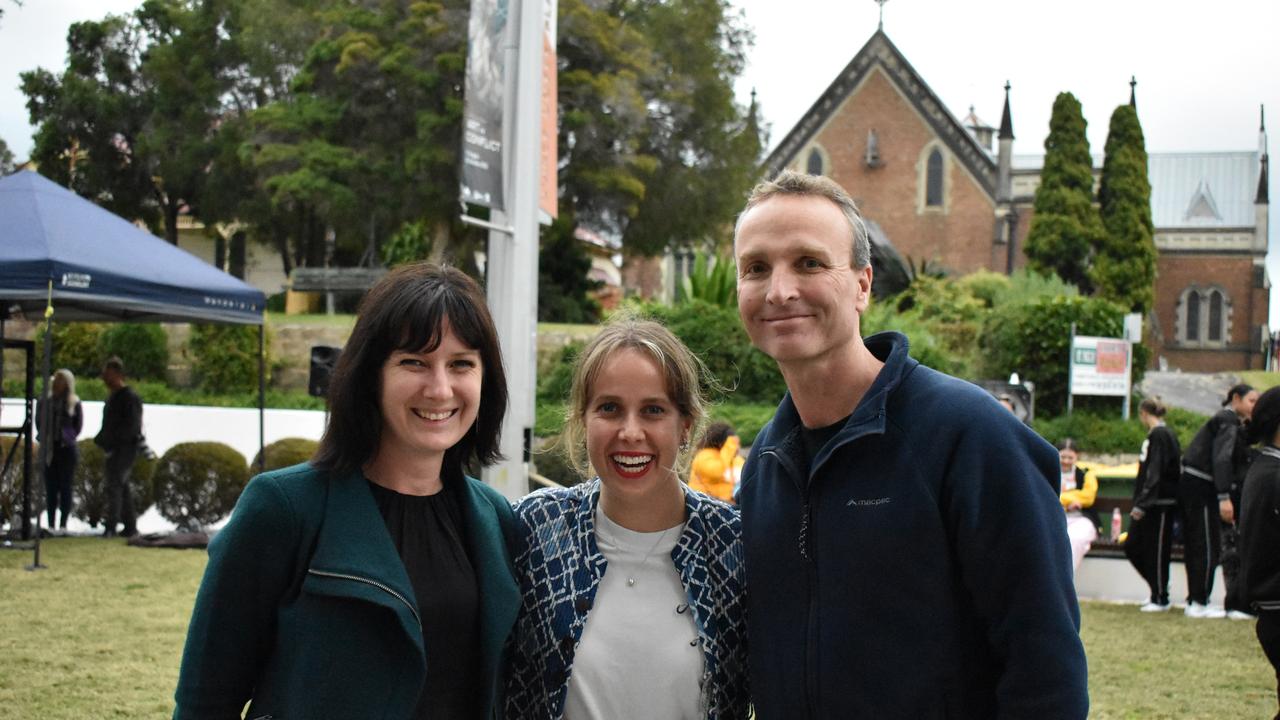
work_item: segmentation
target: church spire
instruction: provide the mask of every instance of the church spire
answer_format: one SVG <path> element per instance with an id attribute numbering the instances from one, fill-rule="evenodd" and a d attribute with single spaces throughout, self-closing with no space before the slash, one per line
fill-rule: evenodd
<path id="1" fill-rule="evenodd" d="M 883 21 L 884 13 L 883 9 L 885 4 L 888 0 L 875 0 L 875 1 L 879 7 L 879 18 L 878 31 L 883 32 Z"/>
<path id="2" fill-rule="evenodd" d="M 1259 152 L 1260 156 L 1260 175 L 1254 204 L 1264 205 L 1269 204 L 1268 175 L 1268 156 L 1267 139 L 1265 127 L 1265 106 L 1260 106 Z"/>
<path id="3" fill-rule="evenodd" d="M 1136 76 L 1132 76 L 1129 84 L 1131 89 L 1129 101 L 1129 105 L 1136 110 Z"/>
<path id="4" fill-rule="evenodd" d="M 1004 87 L 1005 93 L 1005 98 L 998 138 L 1002 140 L 1007 139 L 1012 140 L 1014 137 L 1012 129 L 1010 102 L 1009 94 L 1011 86 L 1007 80 Z"/>

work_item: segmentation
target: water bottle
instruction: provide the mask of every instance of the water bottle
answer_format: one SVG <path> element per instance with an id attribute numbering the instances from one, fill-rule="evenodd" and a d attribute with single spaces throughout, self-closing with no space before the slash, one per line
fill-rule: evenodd
<path id="1" fill-rule="evenodd" d="M 1121 533 L 1122 519 L 1120 509 L 1117 507 L 1113 509 L 1111 521 L 1110 539 L 1113 543 L 1118 542 Z"/>

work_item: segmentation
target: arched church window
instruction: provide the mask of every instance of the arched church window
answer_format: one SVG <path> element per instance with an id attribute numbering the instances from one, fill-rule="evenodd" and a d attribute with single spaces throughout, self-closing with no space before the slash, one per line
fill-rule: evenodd
<path id="1" fill-rule="evenodd" d="M 1208 328 L 1207 339 L 1210 342 L 1221 342 L 1223 338 L 1223 320 L 1224 300 L 1223 295 L 1219 290 L 1214 290 L 1209 296 Z"/>
<path id="2" fill-rule="evenodd" d="M 807 173 L 813 175 L 824 175 L 824 165 L 822 156 L 820 152 L 817 148 L 812 148 L 809 154 L 807 162 Z"/>
<path id="3" fill-rule="evenodd" d="M 943 202 L 943 158 L 939 149 L 935 148 L 930 153 L 927 160 L 926 179 L 926 206 L 933 207 L 941 206 Z"/>
<path id="4" fill-rule="evenodd" d="M 1177 318 L 1177 334 L 1179 342 L 1186 345 L 1205 347 L 1221 347 L 1228 344 L 1230 337 L 1231 313 L 1232 309 L 1230 297 L 1225 290 L 1217 286 L 1204 287 L 1190 285 L 1182 293 L 1176 310 Z"/>
<path id="5" fill-rule="evenodd" d="M 1193 290 L 1188 293 L 1186 300 L 1186 322 L 1185 339 L 1189 342 L 1197 342 L 1200 338 L 1199 327 L 1200 329 L 1200 294 Z"/>

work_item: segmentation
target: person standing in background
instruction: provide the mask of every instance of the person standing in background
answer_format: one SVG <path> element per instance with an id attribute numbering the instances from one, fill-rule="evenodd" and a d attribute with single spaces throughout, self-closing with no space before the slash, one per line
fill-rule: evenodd
<path id="1" fill-rule="evenodd" d="M 55 372 L 51 380 L 50 397 L 42 401 L 37 411 L 37 428 L 41 444 L 51 439 L 45 470 L 46 508 L 49 529 L 59 527 L 65 531 L 72 506 L 72 479 L 78 460 L 77 439 L 83 427 L 84 414 L 81 402 L 75 391 L 75 378 L 70 370 L 63 368 Z M 57 509 L 61 511 L 60 523 L 55 526 L 55 513 Z M 43 435 L 48 421 L 48 439 Z M 45 414 L 51 410 L 53 415 L 46 419 Z"/>
<path id="2" fill-rule="evenodd" d="M 1242 489 L 1239 546 L 1241 561 L 1240 582 L 1243 599 L 1257 614 L 1256 634 L 1263 651 L 1276 673 L 1278 706 L 1280 706 L 1280 553 L 1276 552 L 1280 545 L 1280 388 L 1271 388 L 1259 397 L 1246 432 L 1246 439 L 1250 444 L 1263 443 L 1260 454 L 1248 470 Z M 1280 720 L 1280 710 L 1275 717 Z"/>
<path id="3" fill-rule="evenodd" d="M 136 514 L 129 486 L 129 474 L 137 456 L 142 434 L 142 421 L 143 405 L 139 396 L 126 382 L 125 363 L 118 357 L 111 357 L 105 362 L 101 375 L 110 392 L 103 410 L 102 426 L 94 441 L 106 454 L 105 464 L 106 508 L 104 537 L 116 537 L 118 523 L 123 523 L 122 536 L 130 537 L 136 534 Z"/>
<path id="4" fill-rule="evenodd" d="M 1189 597 L 1185 615 L 1194 618 L 1213 618 L 1252 619 L 1239 595 L 1236 581 L 1239 562 L 1235 549 L 1236 541 L 1235 514 L 1239 504 L 1239 488 L 1248 464 L 1247 448 L 1241 437 L 1242 424 L 1250 418 L 1259 393 L 1247 384 L 1237 384 L 1229 390 L 1222 409 L 1204 424 L 1189 444 L 1182 462 L 1183 468 L 1179 497 L 1184 515 L 1185 562 Z M 1225 610 L 1208 604 L 1214 581 L 1214 571 L 1221 562 L 1226 587 Z"/>
<path id="5" fill-rule="evenodd" d="M 1149 433 L 1142 446 L 1135 485 L 1130 527 L 1124 549 L 1126 556 L 1149 586 L 1151 593 L 1148 602 L 1140 607 L 1141 612 L 1161 612 L 1169 610 L 1168 575 L 1172 548 L 1173 530 L 1172 525 L 1177 509 L 1178 482 L 1181 474 L 1181 450 L 1176 436 L 1162 421 L 1167 409 L 1159 402 L 1149 398 L 1143 400 L 1139 407 L 1139 417 Z"/>

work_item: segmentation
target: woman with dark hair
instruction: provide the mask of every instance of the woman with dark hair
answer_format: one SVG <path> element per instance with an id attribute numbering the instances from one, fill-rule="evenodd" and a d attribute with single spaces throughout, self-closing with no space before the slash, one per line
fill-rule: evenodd
<path id="1" fill-rule="evenodd" d="M 1248 470 L 1242 493 L 1239 546 L 1241 560 L 1240 581 L 1243 599 L 1257 613 L 1256 634 L 1266 656 L 1275 670 L 1277 679 L 1277 700 L 1280 705 L 1280 552 L 1276 552 L 1280 546 L 1280 387 L 1267 390 L 1258 399 L 1246 434 L 1250 444 L 1263 443 L 1262 451 Z M 1275 717 L 1280 720 L 1280 710 Z"/>
<path id="2" fill-rule="evenodd" d="M 1147 397 L 1139 405 L 1139 419 L 1150 431 L 1142 446 L 1135 484 L 1130 526 L 1124 549 L 1127 558 L 1147 583 L 1151 591 L 1149 601 L 1140 607 L 1141 612 L 1162 612 L 1169 610 L 1168 585 L 1168 571 L 1171 557 L 1173 534 L 1172 522 L 1177 508 L 1178 482 L 1181 474 L 1179 441 L 1163 420 L 1167 409 L 1158 401 Z"/>
<path id="3" fill-rule="evenodd" d="M 513 521 L 507 500 L 464 472 L 496 459 L 507 393 L 497 336 L 479 286 L 457 269 L 420 264 L 394 269 L 374 286 L 361 303 L 358 320 L 330 378 L 328 427 L 312 462 L 260 475 L 245 489 L 228 524 L 210 543 L 210 558 L 191 621 L 176 697 L 175 718 L 237 718 L 249 700 L 248 718 L 488 718 L 496 711 L 504 646 L 515 619 L 519 597 L 507 549 Z"/>
<path id="4" fill-rule="evenodd" d="M 505 716 L 511 720 L 611 720 L 615 718 L 662 718 L 666 720 L 744 719 L 749 716 L 746 660 L 745 573 L 737 509 L 684 486 L 679 473 L 688 466 L 689 442 L 704 417 L 698 360 L 668 329 L 652 321 L 613 320 L 579 353 L 562 438 L 574 468 L 594 478 L 573 487 L 540 490 L 521 499 L 515 507 L 517 539 L 514 551 L 523 598 L 513 640 Z"/>
<path id="5" fill-rule="evenodd" d="M 1073 570 L 1078 570 L 1085 555 L 1098 535 L 1098 518 L 1092 507 L 1096 498 L 1098 483 L 1095 474 L 1077 466 L 1079 451 L 1075 441 L 1070 438 L 1064 438 L 1055 445 L 1059 451 L 1061 475 L 1059 497 L 1066 516 L 1067 531 L 1072 551 Z"/>
<path id="6" fill-rule="evenodd" d="M 1183 469 L 1179 492 L 1179 502 L 1182 508 L 1185 567 L 1187 572 L 1188 600 L 1184 615 L 1193 618 L 1215 618 L 1252 619 L 1239 595 L 1236 581 L 1239 561 L 1235 551 L 1235 533 L 1234 518 L 1240 488 L 1249 460 L 1246 445 L 1241 439 L 1241 427 L 1250 417 L 1259 393 L 1246 383 L 1231 387 L 1221 409 L 1205 423 L 1190 442 L 1182 461 Z M 1221 561 L 1226 589 L 1225 608 L 1208 605 L 1214 582 L 1214 572 Z"/>

